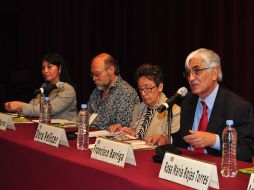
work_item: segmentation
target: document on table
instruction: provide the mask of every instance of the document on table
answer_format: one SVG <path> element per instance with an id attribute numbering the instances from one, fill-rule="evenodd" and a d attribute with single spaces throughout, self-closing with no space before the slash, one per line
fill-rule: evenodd
<path id="1" fill-rule="evenodd" d="M 122 141 L 126 143 L 132 144 L 134 150 L 149 150 L 154 149 L 157 147 L 152 145 L 147 145 L 144 140 L 135 139 L 137 140 L 132 140 Z"/>
<path id="2" fill-rule="evenodd" d="M 69 128 L 76 127 L 76 123 L 75 122 L 63 119 L 51 119 L 51 125 L 62 128 Z M 39 123 L 39 120 L 31 120 L 38 123 Z"/>
<path id="3" fill-rule="evenodd" d="M 134 150 L 146 150 L 155 149 L 156 147 L 157 146 L 153 146 L 145 144 L 145 141 L 143 140 L 136 139 L 135 137 L 128 135 L 123 135 L 118 132 L 116 133 L 110 133 L 106 130 L 103 130 L 99 131 L 95 131 L 89 132 L 89 137 L 105 137 L 111 140 L 118 141 L 130 144 L 132 145 Z M 92 149 L 94 145 L 95 144 L 91 144 L 90 146 L 89 144 L 89 149 Z"/>
<path id="4" fill-rule="evenodd" d="M 120 135 L 120 132 L 112 133 L 108 132 L 110 131 L 104 130 L 100 130 L 98 131 L 90 131 L 89 133 L 89 137 L 112 137 Z"/>
<path id="5" fill-rule="evenodd" d="M 5 114 L 10 115 L 14 124 L 25 123 L 35 123 L 33 121 L 28 119 L 23 116 L 20 116 L 16 113 L 2 113 Z"/>
<path id="6" fill-rule="evenodd" d="M 13 122 L 14 124 L 25 123 L 35 123 L 33 121 L 26 118 L 22 116 L 23 117 L 12 117 Z"/>

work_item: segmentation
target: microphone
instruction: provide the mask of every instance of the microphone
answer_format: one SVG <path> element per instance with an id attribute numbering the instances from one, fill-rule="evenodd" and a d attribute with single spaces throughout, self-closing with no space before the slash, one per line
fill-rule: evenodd
<path id="1" fill-rule="evenodd" d="M 188 91 L 186 87 L 181 87 L 173 96 L 166 100 L 166 102 L 162 104 L 157 108 L 157 112 L 161 113 L 165 110 L 170 108 L 180 99 L 186 95 Z"/>
<path id="2" fill-rule="evenodd" d="M 42 87 L 38 89 L 35 90 L 34 94 L 39 94 L 37 93 L 45 94 L 45 96 L 48 96 L 53 89 L 62 88 L 64 86 L 64 82 L 59 82 L 55 84 L 42 85 Z"/>

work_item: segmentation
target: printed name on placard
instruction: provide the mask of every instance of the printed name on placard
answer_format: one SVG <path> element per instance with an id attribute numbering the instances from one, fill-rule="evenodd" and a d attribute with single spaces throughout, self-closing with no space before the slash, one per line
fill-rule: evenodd
<path id="1" fill-rule="evenodd" d="M 125 163 L 129 163 L 133 165 L 136 165 L 136 163 L 132 146 L 131 144 L 124 143 L 111 140 L 104 138 L 97 137 L 91 156 L 91 158 L 92 158 L 109 163 L 122 167 L 124 167 Z"/>
<path id="2" fill-rule="evenodd" d="M 254 173 L 252 173 L 250 177 L 249 182 L 247 189 L 248 190 L 254 190 Z"/>
<path id="3" fill-rule="evenodd" d="M 210 186 L 216 189 L 219 189 L 219 185 L 216 165 L 199 161 L 189 158 L 169 153 L 166 153 L 162 164 L 159 176 L 161 178 L 181 184 L 182 184 L 189 187 L 201 189 L 206 189 Z"/>
<path id="4" fill-rule="evenodd" d="M 65 130 L 61 128 L 59 128 L 52 126 L 44 124 L 39 124 L 36 132 L 34 137 L 34 141 L 36 141 L 50 145 L 57 147 L 61 144 L 66 146 L 70 146 L 69 145 L 66 135 Z"/>
<path id="5" fill-rule="evenodd" d="M 16 130 L 16 129 L 13 123 L 12 118 L 10 115 L 6 114 L 0 113 L 0 130 L 6 130 L 7 128 L 10 129 Z"/>

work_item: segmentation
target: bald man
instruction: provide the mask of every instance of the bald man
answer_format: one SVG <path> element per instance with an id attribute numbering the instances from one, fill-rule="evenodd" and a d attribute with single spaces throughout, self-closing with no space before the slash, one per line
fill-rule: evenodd
<path id="1" fill-rule="evenodd" d="M 96 128 L 100 130 L 107 130 L 110 126 L 119 125 L 125 126 L 129 126 L 133 109 L 136 104 L 139 103 L 139 98 L 134 88 L 130 86 L 127 82 L 122 79 L 119 74 L 119 68 L 115 59 L 110 55 L 106 53 L 102 53 L 93 58 L 91 65 L 91 75 L 96 86 L 90 97 L 88 104 L 88 111 L 92 114 L 97 115 L 91 125 Z"/>

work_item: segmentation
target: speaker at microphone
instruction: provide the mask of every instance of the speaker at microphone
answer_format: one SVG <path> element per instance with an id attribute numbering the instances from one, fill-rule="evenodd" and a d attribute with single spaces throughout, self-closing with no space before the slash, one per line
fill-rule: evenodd
<path id="1" fill-rule="evenodd" d="M 40 88 L 36 90 L 35 90 L 34 94 L 40 94 L 38 93 L 43 94 L 45 94 L 43 95 L 48 96 L 53 89 L 62 88 L 64 86 L 64 82 L 59 82 L 55 84 L 49 84 L 45 85 Z"/>

